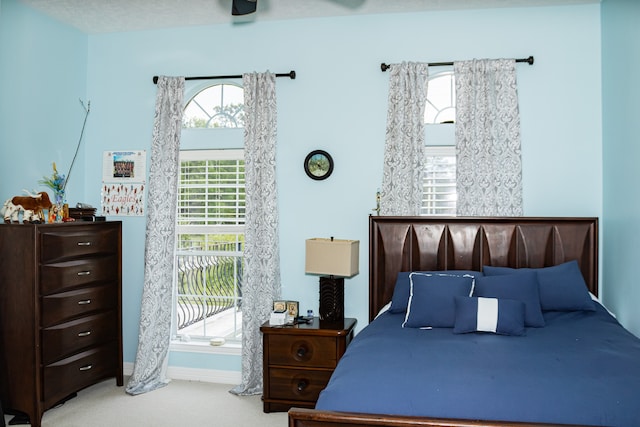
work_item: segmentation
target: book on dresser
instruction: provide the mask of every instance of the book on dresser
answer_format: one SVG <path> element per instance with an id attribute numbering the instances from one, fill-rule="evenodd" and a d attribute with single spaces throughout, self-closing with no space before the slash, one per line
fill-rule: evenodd
<path id="1" fill-rule="evenodd" d="M 56 224 L 0 224 L 0 338 L 1 342 L 0 365 L 0 395 L 5 412 L 14 413 L 28 419 L 32 426 L 39 427 L 45 411 L 75 396 L 78 391 L 108 378 L 115 378 L 118 386 L 123 386 L 121 289 L 122 273 L 122 251 L 121 222 L 78 222 Z"/>

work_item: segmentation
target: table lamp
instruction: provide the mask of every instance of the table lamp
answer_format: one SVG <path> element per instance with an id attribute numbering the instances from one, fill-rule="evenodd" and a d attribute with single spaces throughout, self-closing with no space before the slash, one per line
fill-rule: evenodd
<path id="1" fill-rule="evenodd" d="M 331 239 L 319 238 L 306 239 L 305 273 L 310 274 L 316 274 L 321 275 L 319 285 L 319 316 L 321 320 L 332 322 L 340 322 L 344 320 L 344 278 L 352 277 L 359 273 L 359 240 Z"/>

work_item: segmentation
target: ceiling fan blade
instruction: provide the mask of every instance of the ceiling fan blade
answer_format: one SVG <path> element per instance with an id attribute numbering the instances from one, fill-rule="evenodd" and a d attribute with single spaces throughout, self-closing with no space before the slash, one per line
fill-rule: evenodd
<path id="1" fill-rule="evenodd" d="M 257 7 L 257 0 L 233 0 L 232 5 L 232 15 L 245 15 L 250 14 L 255 12 Z"/>

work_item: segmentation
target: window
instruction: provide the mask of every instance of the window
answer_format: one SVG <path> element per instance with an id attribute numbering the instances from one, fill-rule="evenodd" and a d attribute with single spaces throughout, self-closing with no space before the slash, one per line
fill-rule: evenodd
<path id="1" fill-rule="evenodd" d="M 425 124 L 455 123 L 455 79 L 452 71 L 446 71 L 438 73 L 429 78 L 425 111 Z"/>
<path id="2" fill-rule="evenodd" d="M 425 140 L 427 144 L 425 152 L 425 168 L 423 176 L 423 197 L 420 215 L 456 216 L 456 163 L 454 125 L 455 119 L 455 79 L 452 71 L 445 71 L 434 75 L 429 79 L 425 112 L 426 135 Z"/>
<path id="3" fill-rule="evenodd" d="M 227 340 L 239 340 L 241 335 L 241 313 L 245 204 L 245 170 L 242 150 L 181 151 L 178 203 L 176 266 L 176 337 L 209 339 L 213 337 L 223 337 Z"/>
<path id="4" fill-rule="evenodd" d="M 245 171 L 243 145 L 244 109 L 242 87 L 231 83 L 217 83 L 211 86 L 210 82 L 193 88 L 194 94 L 185 105 L 181 145 L 176 233 L 177 241 L 175 257 L 173 338 L 185 341 L 203 342 L 222 336 L 227 343 L 241 342 L 242 291 L 245 212 Z"/>
<path id="5" fill-rule="evenodd" d="M 236 128 L 244 126 L 244 91 L 242 87 L 234 84 L 216 84 L 205 89 L 197 93 L 194 97 L 190 99 L 184 111 L 183 120 L 183 128 Z"/>
<path id="6" fill-rule="evenodd" d="M 438 215 L 455 216 L 456 212 L 456 163 L 455 148 L 452 146 L 428 146 L 426 149 L 426 160 L 425 169 L 423 177 L 423 194 L 422 205 L 420 215 Z"/>

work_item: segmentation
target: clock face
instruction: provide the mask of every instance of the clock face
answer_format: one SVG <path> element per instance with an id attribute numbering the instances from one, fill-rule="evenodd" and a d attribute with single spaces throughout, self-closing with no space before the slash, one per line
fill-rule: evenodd
<path id="1" fill-rule="evenodd" d="M 306 157 L 304 163 L 304 168 L 306 173 L 311 179 L 318 180 L 322 180 L 328 178 L 331 174 L 333 170 L 333 159 L 326 151 L 320 150 L 316 150 L 309 153 Z"/>

